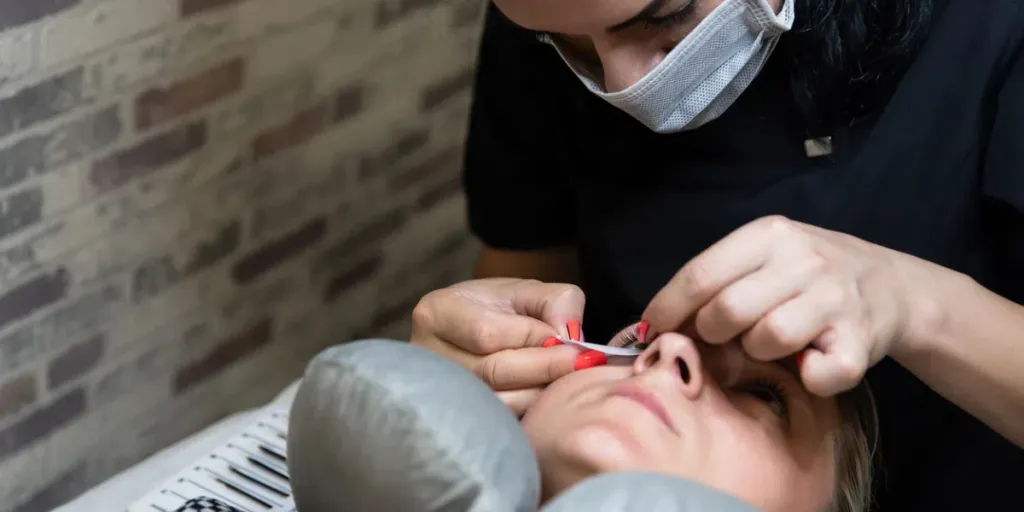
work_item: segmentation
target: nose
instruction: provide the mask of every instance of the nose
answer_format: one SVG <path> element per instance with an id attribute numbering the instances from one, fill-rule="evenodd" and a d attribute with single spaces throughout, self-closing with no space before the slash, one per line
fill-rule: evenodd
<path id="1" fill-rule="evenodd" d="M 634 373 L 639 374 L 647 372 L 666 372 L 679 380 L 684 395 L 691 400 L 699 397 L 704 385 L 704 379 L 700 354 L 694 342 L 681 334 L 673 333 L 667 333 L 659 336 L 637 359 L 634 363 Z"/>
<path id="2" fill-rule="evenodd" d="M 628 88 L 639 81 L 664 59 L 666 53 L 664 49 L 645 44 L 628 43 L 618 44 L 612 41 L 600 41 L 594 40 L 594 47 L 601 64 L 603 75 L 603 85 L 605 92 L 612 93 L 621 91 Z"/>

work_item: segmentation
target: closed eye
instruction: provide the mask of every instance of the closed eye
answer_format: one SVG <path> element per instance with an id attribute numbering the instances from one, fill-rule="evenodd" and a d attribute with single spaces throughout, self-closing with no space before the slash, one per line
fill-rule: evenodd
<path id="1" fill-rule="evenodd" d="M 781 385 L 777 382 L 766 379 L 759 379 L 739 384 L 735 389 L 739 392 L 747 394 L 762 402 L 766 405 L 778 416 L 784 419 L 788 417 L 789 411 L 787 397 Z"/>

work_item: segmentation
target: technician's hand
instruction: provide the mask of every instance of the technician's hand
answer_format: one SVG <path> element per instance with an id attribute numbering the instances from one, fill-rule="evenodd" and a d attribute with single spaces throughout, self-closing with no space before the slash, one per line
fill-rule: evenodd
<path id="1" fill-rule="evenodd" d="M 464 282 L 426 294 L 414 309 L 411 342 L 451 359 L 475 374 L 491 387 L 512 410 L 520 415 L 534 402 L 546 385 L 573 371 L 576 358 L 581 351 L 576 347 L 548 341 L 556 335 L 567 336 L 566 325 L 572 322 L 578 325 L 582 318 L 585 300 L 583 292 L 576 286 L 518 279 L 484 279 Z"/>
<path id="2" fill-rule="evenodd" d="M 778 217 L 765 217 L 741 227 L 687 263 L 650 302 L 642 317 L 650 322 L 650 332 L 693 331 L 706 342 L 722 344 L 738 338 L 746 352 L 755 359 L 769 361 L 796 355 L 804 385 L 811 392 L 825 397 L 850 389 L 860 382 L 867 370 L 889 353 L 910 327 L 914 288 L 927 285 L 928 263 L 853 237 Z"/>

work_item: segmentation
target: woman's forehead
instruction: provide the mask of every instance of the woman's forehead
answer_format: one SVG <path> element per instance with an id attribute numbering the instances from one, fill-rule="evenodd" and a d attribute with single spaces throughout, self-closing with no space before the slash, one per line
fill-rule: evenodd
<path id="1" fill-rule="evenodd" d="M 592 34 L 621 23 L 631 18 L 648 6 L 652 0 L 495 0 L 495 4 L 503 14 L 515 23 L 529 29 L 546 32 L 577 35 Z"/>

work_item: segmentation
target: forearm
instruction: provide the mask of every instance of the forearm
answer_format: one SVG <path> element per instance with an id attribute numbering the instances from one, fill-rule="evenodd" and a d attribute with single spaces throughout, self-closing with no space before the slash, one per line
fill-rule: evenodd
<path id="1" fill-rule="evenodd" d="M 937 392 L 986 424 L 1018 446 L 1024 447 L 1024 307 L 994 294 L 968 277 L 946 269 L 931 268 L 932 280 L 927 297 L 921 297 L 913 307 L 919 308 L 903 342 L 894 347 L 892 357 Z"/>
<path id="2" fill-rule="evenodd" d="M 545 282 L 558 283 L 579 284 L 578 264 L 575 249 L 570 247 L 535 251 L 506 251 L 483 247 L 474 270 L 474 279 L 505 277 L 527 279 L 534 279 Z"/>

